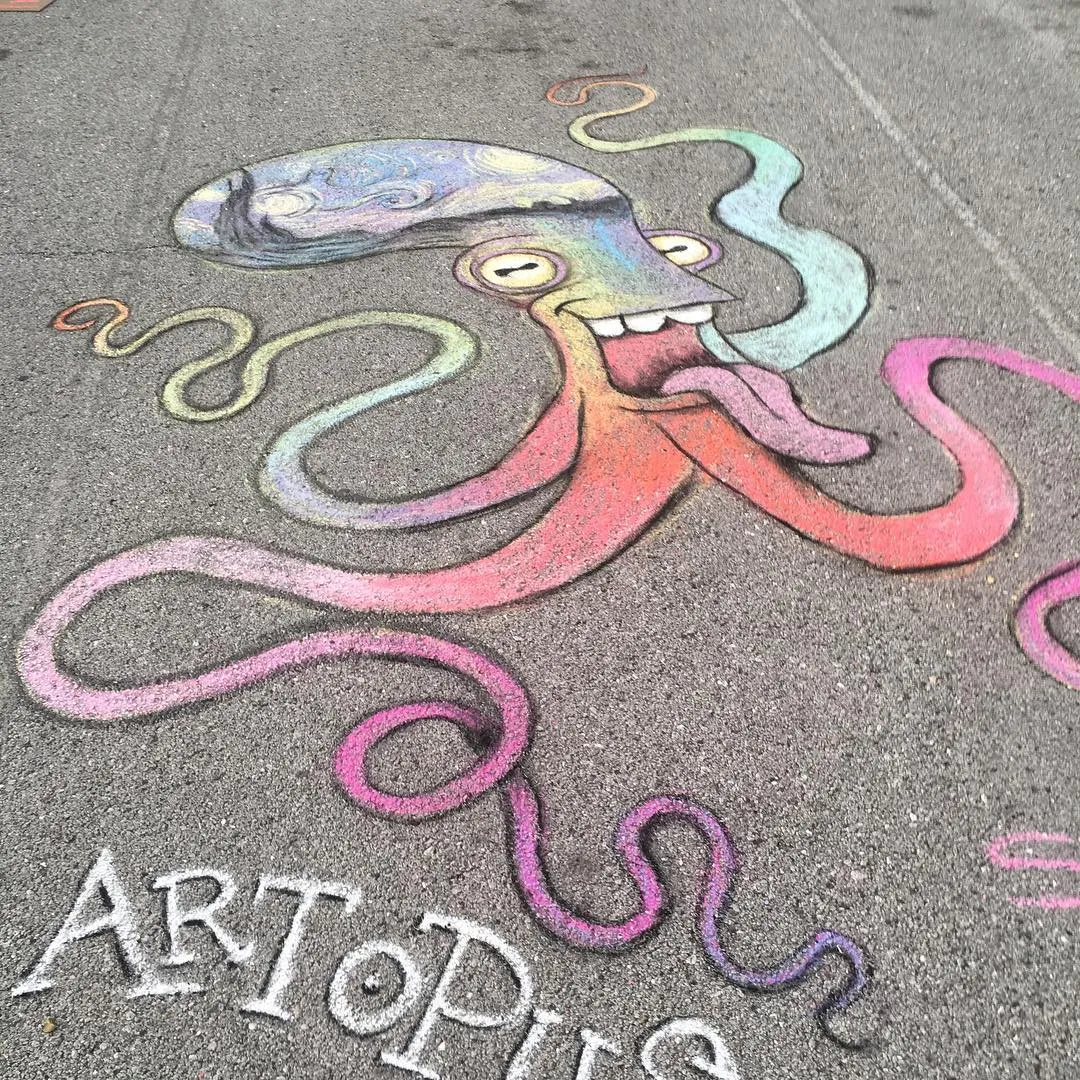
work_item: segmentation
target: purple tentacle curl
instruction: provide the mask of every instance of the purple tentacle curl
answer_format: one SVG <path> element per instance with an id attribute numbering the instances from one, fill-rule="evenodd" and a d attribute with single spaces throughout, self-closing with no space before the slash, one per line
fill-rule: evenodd
<path id="1" fill-rule="evenodd" d="M 668 910 L 667 892 L 655 862 L 647 850 L 648 831 L 665 820 L 681 820 L 693 826 L 707 843 L 708 863 L 699 895 L 698 926 L 704 950 L 723 979 L 741 989 L 763 992 L 785 989 L 803 980 L 831 956 L 840 957 L 847 969 L 846 980 L 815 1008 L 820 1027 L 831 1039 L 842 1042 L 829 1028 L 829 1019 L 855 1002 L 869 986 L 869 969 L 861 948 L 849 938 L 832 930 L 820 930 L 801 948 L 776 965 L 757 971 L 733 961 L 721 940 L 720 925 L 729 906 L 738 864 L 734 847 L 724 826 L 713 813 L 685 796 L 654 796 L 630 810 L 620 821 L 614 840 L 615 850 L 639 894 L 638 910 L 621 922 L 606 923 L 578 915 L 554 895 L 544 863 L 545 836 L 541 798 L 521 768 L 532 723 L 520 711 L 526 699 L 524 691 L 507 673 L 479 656 L 470 673 L 495 697 L 500 716 L 496 721 L 476 709 L 445 702 L 425 702 L 386 709 L 359 722 L 335 753 L 335 772 L 348 795 L 366 810 L 397 820 L 420 820 L 453 810 L 497 787 L 501 791 L 508 821 L 513 872 L 519 890 L 531 914 L 542 927 L 571 946 L 596 952 L 630 948 L 662 923 Z M 416 795 L 396 795 L 379 790 L 368 778 L 367 755 L 384 737 L 422 719 L 440 719 L 457 725 L 480 756 L 478 765 L 446 783 Z M 463 672 L 459 654 L 455 669 Z"/>
<path id="2" fill-rule="evenodd" d="M 1080 658 L 1053 636 L 1048 621 L 1053 611 L 1068 602 L 1080 599 L 1080 559 L 1061 565 L 1046 575 L 1032 587 L 1022 600 L 1015 617 L 1015 631 L 1021 647 L 1031 660 L 1045 672 L 1066 686 L 1080 690 Z"/>

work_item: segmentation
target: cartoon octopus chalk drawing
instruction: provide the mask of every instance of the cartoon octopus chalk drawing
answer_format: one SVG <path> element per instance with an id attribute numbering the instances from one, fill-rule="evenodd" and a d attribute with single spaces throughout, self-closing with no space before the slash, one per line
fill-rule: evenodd
<path id="1" fill-rule="evenodd" d="M 51 711 L 91 722 L 150 716 L 251 686 L 284 670 L 359 654 L 433 662 L 476 682 L 492 700 L 494 715 L 450 702 L 424 702 L 383 710 L 358 724 L 336 752 L 335 771 L 348 796 L 372 812 L 408 821 L 445 813 L 498 787 L 508 807 L 514 871 L 523 900 L 541 925 L 574 946 L 597 949 L 628 947 L 656 926 L 666 913 L 665 888 L 644 840 L 656 820 L 676 816 L 694 825 L 709 846 L 710 861 L 699 899 L 702 945 L 721 975 L 736 986 L 764 990 L 790 986 L 832 954 L 844 958 L 847 976 L 817 1009 L 822 1025 L 862 994 L 869 976 L 861 949 L 845 935 L 823 930 L 789 958 L 765 971 L 748 970 L 731 960 L 719 934 L 736 866 L 732 843 L 714 814 L 684 797 L 658 796 L 629 811 L 618 826 L 614 845 L 641 898 L 637 913 L 612 925 L 577 916 L 553 894 L 545 872 L 541 800 L 522 770 L 533 721 L 524 689 L 504 670 L 472 649 L 425 635 L 385 630 L 320 632 L 196 674 L 127 688 L 94 687 L 61 666 L 55 648 L 66 628 L 97 596 L 123 583 L 179 572 L 255 587 L 331 608 L 400 614 L 473 611 L 536 597 L 593 571 L 633 543 L 660 514 L 699 485 L 719 483 L 809 538 L 883 570 L 919 570 L 970 562 L 1005 538 L 1020 512 L 1017 486 L 993 444 L 934 394 L 929 373 L 944 358 L 971 358 L 1039 380 L 1080 402 L 1080 378 L 1006 348 L 946 336 L 898 342 L 881 369 L 901 405 L 957 461 L 960 487 L 943 505 L 883 516 L 842 504 L 814 487 L 791 463 L 843 464 L 871 453 L 868 436 L 827 426 L 805 414 L 783 375 L 838 342 L 855 327 L 869 304 L 870 278 L 862 257 L 844 241 L 785 218 L 782 201 L 802 177 L 799 159 L 772 139 L 745 130 L 691 129 L 622 143 L 593 138 L 590 123 L 644 107 L 655 92 L 625 76 L 567 80 L 547 92 L 553 104 L 582 105 L 599 85 L 630 87 L 641 96 L 630 106 L 578 117 L 569 129 L 577 143 L 601 152 L 632 152 L 676 142 L 734 144 L 750 156 L 752 173 L 713 207 L 715 221 L 781 255 L 798 275 L 803 291 L 796 312 L 777 324 L 722 337 L 713 324 L 714 308 L 732 297 L 698 274 L 721 254 L 717 241 L 685 228 L 643 229 L 624 193 L 585 169 L 516 149 L 460 141 L 391 139 L 322 148 L 244 166 L 199 189 L 182 203 L 172 223 L 180 245 L 204 257 L 248 269 L 300 267 L 427 247 L 460 248 L 454 272 L 461 285 L 525 310 L 553 342 L 562 369 L 560 391 L 518 446 L 492 470 L 448 488 L 397 502 L 362 501 L 322 488 L 303 467 L 306 450 L 327 432 L 383 403 L 428 389 L 462 371 L 478 354 L 474 335 L 447 320 L 414 313 L 371 311 L 330 319 L 260 344 L 251 318 L 229 308 L 202 308 L 173 315 L 124 344 L 115 336 L 131 314 L 117 299 L 84 300 L 56 317 L 59 330 L 93 330 L 92 349 L 100 356 L 125 357 L 174 327 L 210 319 L 231 329 L 229 343 L 177 369 L 162 390 L 163 408 L 182 421 L 216 421 L 235 415 L 260 397 L 276 359 L 294 344 L 362 326 L 392 325 L 428 334 L 439 343 L 435 356 L 418 372 L 305 416 L 271 444 L 259 469 L 258 488 L 282 512 L 338 529 L 410 528 L 484 511 L 567 477 L 565 490 L 539 519 L 499 549 L 458 565 L 424 572 L 369 573 L 328 565 L 238 540 L 204 536 L 165 537 L 106 559 L 77 576 L 43 608 L 18 647 L 19 672 L 32 699 Z M 385 736 L 424 717 L 458 725 L 478 754 L 474 767 L 439 787 L 406 797 L 381 791 L 368 779 L 367 754 Z M 1046 627 L 1049 611 L 1080 593 L 1080 563 L 1073 563 L 1036 584 L 1017 615 L 1018 640 L 1036 665 L 1066 684 L 1080 688 L 1080 664 Z M 186 399 L 188 384 L 209 369 L 240 360 L 240 390 L 218 408 L 200 409 Z"/>

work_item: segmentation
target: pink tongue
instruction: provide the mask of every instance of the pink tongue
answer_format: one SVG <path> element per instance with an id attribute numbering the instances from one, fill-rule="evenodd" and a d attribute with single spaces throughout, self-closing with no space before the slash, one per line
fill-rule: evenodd
<path id="1" fill-rule="evenodd" d="M 871 441 L 862 434 L 820 425 L 805 415 L 794 398 L 790 387 L 783 375 L 749 364 L 722 366 L 697 366 L 681 369 L 665 380 L 661 388 L 663 394 L 693 391 L 703 392 L 727 410 L 731 415 L 755 440 L 782 455 L 813 464 L 836 464 L 857 460 L 871 453 Z"/>

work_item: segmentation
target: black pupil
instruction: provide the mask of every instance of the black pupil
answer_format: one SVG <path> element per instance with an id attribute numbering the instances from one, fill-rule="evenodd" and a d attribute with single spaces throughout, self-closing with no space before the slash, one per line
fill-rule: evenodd
<path id="1" fill-rule="evenodd" d="M 664 255 L 688 250 L 688 245 L 684 244 L 682 244 L 662 249 Z"/>
<path id="2" fill-rule="evenodd" d="M 494 272 L 496 276 L 505 277 L 511 274 L 519 271 L 539 268 L 539 263 L 535 262 L 528 262 L 514 266 L 496 269 Z"/>

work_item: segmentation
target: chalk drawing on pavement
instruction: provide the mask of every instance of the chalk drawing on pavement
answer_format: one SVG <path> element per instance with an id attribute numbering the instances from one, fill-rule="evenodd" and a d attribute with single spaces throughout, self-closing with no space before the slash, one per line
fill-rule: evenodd
<path id="1" fill-rule="evenodd" d="M 453 270 L 459 284 L 527 312 L 551 340 L 561 365 L 562 387 L 535 425 L 499 466 L 454 486 L 396 502 L 368 502 L 321 487 L 303 466 L 310 445 L 348 419 L 456 376 L 477 356 L 473 334 L 447 319 L 405 312 L 369 311 L 319 322 L 255 346 L 257 327 L 248 315 L 220 306 L 172 314 L 125 343 L 115 336 L 130 316 L 126 304 L 111 298 L 81 301 L 57 315 L 57 329 L 92 332 L 92 349 L 101 356 L 128 356 L 161 334 L 198 321 L 223 325 L 229 340 L 206 355 L 181 365 L 165 384 L 161 404 L 173 417 L 195 423 L 227 420 L 260 399 L 274 364 L 295 344 L 342 331 L 391 324 L 436 340 L 435 355 L 415 373 L 302 417 L 268 447 L 259 475 L 260 494 L 293 518 L 341 529 L 410 528 L 484 511 L 566 477 L 566 488 L 540 518 L 497 550 L 453 566 L 422 572 L 365 573 L 230 539 L 198 535 L 158 539 L 105 559 L 77 576 L 45 605 L 18 646 L 18 670 L 31 697 L 45 709 L 90 722 L 153 716 L 255 685 L 285 671 L 356 656 L 382 656 L 436 664 L 478 684 L 492 703 L 489 712 L 449 702 L 422 702 L 385 709 L 357 725 L 338 750 L 333 767 L 345 793 L 363 809 L 406 822 L 449 812 L 494 789 L 507 805 L 513 870 L 523 902 L 539 924 L 576 948 L 609 949 L 632 946 L 661 921 L 666 889 L 642 839 L 656 821 L 678 819 L 694 825 L 710 853 L 697 916 L 700 944 L 723 979 L 752 991 L 790 987 L 828 958 L 840 958 L 846 975 L 817 1008 L 823 1028 L 868 986 L 868 966 L 859 946 L 839 932 L 821 931 L 780 965 L 753 971 L 732 961 L 719 933 L 736 867 L 731 840 L 714 813 L 684 796 L 658 795 L 623 815 L 613 844 L 639 895 L 639 910 L 616 925 L 580 917 L 553 893 L 546 878 L 541 798 L 521 769 L 534 721 L 523 687 L 481 651 L 403 630 L 346 630 L 312 634 L 193 675 L 124 688 L 93 686 L 61 666 L 56 645 L 73 619 L 105 591 L 153 576 L 180 573 L 257 588 L 341 611 L 399 615 L 478 611 L 538 597 L 592 572 L 637 541 L 657 519 L 700 485 L 720 484 L 810 539 L 881 570 L 922 570 L 969 563 L 1001 544 L 1019 517 L 1019 491 L 994 445 L 934 394 L 930 372 L 945 358 L 972 359 L 1043 382 L 1080 402 L 1080 378 L 1008 348 L 952 337 L 922 337 L 897 343 L 881 369 L 900 404 L 957 461 L 960 487 L 944 504 L 908 513 L 878 515 L 828 497 L 793 465 L 842 465 L 872 452 L 869 436 L 829 426 L 803 411 L 784 375 L 853 333 L 868 305 L 871 274 L 851 244 L 785 217 L 783 200 L 801 178 L 802 165 L 790 149 L 756 132 L 701 127 L 621 143 L 593 137 L 589 125 L 645 107 L 656 93 L 629 77 L 607 77 L 558 83 L 547 92 L 552 103 L 580 107 L 603 85 L 634 89 L 640 97 L 633 105 L 580 116 L 569 126 L 572 139 L 599 153 L 641 152 L 674 142 L 734 144 L 751 159 L 751 174 L 712 208 L 716 222 L 782 256 L 802 283 L 799 305 L 786 320 L 749 331 L 721 336 L 712 318 L 733 296 L 699 274 L 723 254 L 719 241 L 684 227 L 642 228 L 626 195 L 608 181 L 577 166 L 511 148 L 459 141 L 391 139 L 321 148 L 242 167 L 198 189 L 177 211 L 172 224 L 180 245 L 204 257 L 247 269 L 303 267 L 433 246 L 461 249 Z M 368 778 L 365 755 L 385 736 L 426 717 L 460 728 L 477 755 L 476 765 L 436 788 L 406 797 L 382 792 Z M 1025 652 L 1047 673 L 1068 684 L 1076 661 L 1047 630 L 1048 614 L 1076 594 L 1076 575 L 1067 567 L 1045 579 L 1021 606 L 1016 633 Z M 191 405 L 185 391 L 203 372 L 240 362 L 238 393 L 210 410 Z"/>
<path id="2" fill-rule="evenodd" d="M 998 869 L 1011 872 L 1029 872 L 1034 871 L 1080 875 L 1080 841 L 1064 833 L 1027 831 L 1008 834 L 996 838 L 986 845 L 987 858 Z M 1040 909 L 1046 911 L 1060 911 L 1080 908 L 1080 894 L 1045 893 L 1037 896 L 1010 897 L 1009 902 L 1019 907 Z M 1049 848 L 1065 848 L 1069 855 L 1049 856 Z"/>
<path id="3" fill-rule="evenodd" d="M 0 12 L 12 12 L 17 11 L 38 12 L 43 10 L 51 4 L 54 0 L 0 0 Z"/>
<path id="4" fill-rule="evenodd" d="M 656 98 L 653 89 L 626 76 L 555 83 L 547 99 L 563 106 L 582 106 L 599 87 L 633 88 L 639 101 L 574 119 L 569 135 L 581 145 L 603 153 L 639 152 L 679 142 L 737 145 L 753 162 L 750 176 L 713 206 L 715 222 L 782 255 L 802 284 L 797 310 L 779 323 L 725 336 L 713 324 L 715 307 L 733 297 L 698 275 L 721 256 L 719 242 L 685 229 L 641 229 L 626 196 L 606 180 L 564 162 L 502 147 L 445 140 L 388 140 L 323 148 L 244 167 L 196 191 L 177 211 L 173 226 L 181 244 L 208 258 L 247 268 L 294 268 L 434 245 L 464 248 L 454 272 L 462 284 L 525 310 L 548 334 L 561 361 L 562 387 L 540 419 L 499 466 L 455 486 L 395 502 L 362 500 L 324 489 L 303 465 L 314 442 L 366 412 L 454 377 L 476 360 L 478 344 L 467 330 L 443 319 L 405 312 L 359 312 L 287 333 L 251 349 L 257 330 L 249 315 L 223 307 L 193 309 L 165 318 L 123 344 L 114 335 L 130 316 L 122 301 L 104 298 L 75 304 L 55 319 L 58 330 L 93 330 L 92 347 L 99 356 L 130 356 L 156 337 L 189 323 L 218 322 L 230 333 L 225 344 L 179 367 L 165 384 L 160 401 L 169 414 L 188 421 L 225 420 L 259 399 L 274 363 L 294 345 L 343 331 L 384 324 L 420 331 L 437 339 L 439 350 L 420 371 L 316 411 L 294 423 L 269 446 L 257 476 L 260 493 L 286 513 L 305 521 L 346 529 L 406 528 L 446 521 L 504 504 L 569 475 L 569 487 L 544 518 L 499 551 L 452 570 L 397 581 L 345 606 L 372 611 L 472 611 L 537 595 L 580 577 L 633 543 L 656 519 L 701 483 L 720 483 L 807 537 L 881 569 L 910 571 L 971 563 L 1006 538 L 1020 514 L 1019 489 L 993 444 L 935 396 L 930 374 L 943 359 L 971 359 L 1040 381 L 1080 402 L 1080 377 L 1006 348 L 955 337 L 914 338 L 894 345 L 881 371 L 903 407 L 958 463 L 962 481 L 952 498 L 929 510 L 896 514 L 867 513 L 831 498 L 790 467 L 795 461 L 836 466 L 871 454 L 869 436 L 828 426 L 805 414 L 783 375 L 852 333 L 867 308 L 871 279 L 860 253 L 836 236 L 789 221 L 782 202 L 802 176 L 802 164 L 788 148 L 756 132 L 698 127 L 624 142 L 597 139 L 589 125 L 643 108 Z M 1080 688 L 1080 662 L 1048 629 L 1049 611 L 1080 595 L 1080 562 L 1060 567 L 1036 584 L 1020 606 L 1014 624 L 1020 646 L 1044 671 L 1067 685 Z M 215 408 L 194 407 L 184 394 L 195 378 L 245 356 L 235 397 Z"/>
<path id="5" fill-rule="evenodd" d="M 311 1021 L 313 1001 L 299 986 L 311 967 L 306 926 L 316 906 L 338 908 L 337 934 L 353 936 L 364 893 L 360 885 L 308 876 L 260 875 L 252 887 L 239 887 L 232 873 L 212 867 L 186 868 L 152 876 L 151 894 L 161 894 L 168 953 L 160 960 L 143 937 L 146 909 L 125 882 L 126 875 L 111 849 L 103 849 L 86 873 L 62 922 L 27 974 L 10 991 L 15 998 L 50 993 L 59 981 L 71 982 L 71 958 L 85 943 L 97 939 L 111 943 L 116 958 L 95 972 L 100 984 L 119 983 L 128 998 L 176 999 L 206 991 L 201 975 L 223 959 L 234 969 L 266 968 L 262 991 L 238 1009 L 285 1024 Z M 492 1033 L 493 1045 L 480 1047 L 480 1054 L 507 1053 L 500 1033 L 509 1032 L 515 1040 L 502 1075 L 507 1080 L 525 1080 L 559 1072 L 569 1058 L 575 1080 L 590 1080 L 603 1059 L 629 1057 L 625 1044 L 585 1025 L 575 1028 L 564 1015 L 539 1003 L 545 992 L 521 951 L 493 929 L 473 920 L 435 911 L 423 911 L 406 940 L 369 938 L 349 947 L 333 970 L 323 998 L 328 1014 L 350 1038 L 382 1041 L 374 1059 L 429 1080 L 441 1080 L 441 1052 L 455 1032 Z M 739 1073 L 724 1038 L 700 1017 L 679 1017 L 659 1024 L 640 1045 L 640 1064 L 649 1077 L 666 1080 L 656 1058 L 725 1080 L 738 1080 Z M 283 930 L 240 943 L 228 927 L 248 920 L 236 911 L 245 896 L 254 909 L 272 892 L 291 898 L 292 908 Z M 419 936 L 453 942 L 434 978 L 418 954 Z M 480 955 L 490 976 L 479 993 L 470 991 L 466 968 Z M 476 1043 L 470 1045 L 471 1076 L 479 1066 Z M 198 890 L 210 883 L 217 892 L 200 903 Z M 509 1008 L 499 983 L 513 990 Z M 703 1043 L 711 1057 L 695 1053 Z"/>

